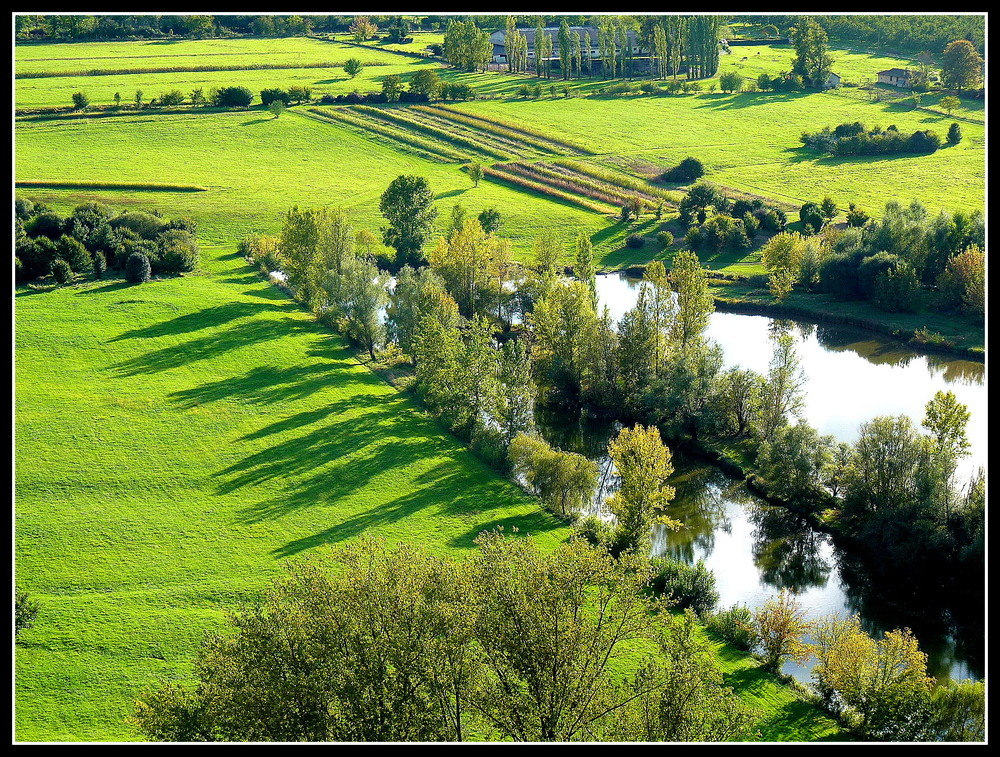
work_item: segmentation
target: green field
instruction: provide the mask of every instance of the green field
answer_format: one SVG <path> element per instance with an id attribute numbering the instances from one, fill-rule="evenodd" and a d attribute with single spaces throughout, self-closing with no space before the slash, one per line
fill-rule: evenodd
<path id="1" fill-rule="evenodd" d="M 466 550 L 479 531 L 500 525 L 535 534 L 550 544 L 567 536 L 569 530 L 485 466 L 394 389 L 356 362 L 351 351 L 283 294 L 268 285 L 228 248 L 209 248 L 202 273 L 134 288 L 113 280 L 47 292 L 22 290 L 16 301 L 16 461 L 18 581 L 43 604 L 37 628 L 23 634 L 18 653 L 17 733 L 20 739 L 112 739 L 137 735 L 125 722 L 138 686 L 184 673 L 205 631 L 222 625 L 222 610 L 250 597 L 275 575 L 281 561 L 366 532 L 415 541 L 437 550 Z"/>
<path id="2" fill-rule="evenodd" d="M 570 145 L 563 153 L 597 172 L 616 171 L 633 183 L 692 154 L 706 163 L 708 181 L 792 206 L 830 194 L 843 208 L 851 201 L 876 214 L 888 199 L 956 210 L 982 209 L 985 181 L 984 126 L 963 122 L 964 142 L 930 156 L 834 161 L 800 148 L 800 133 L 849 120 L 946 131 L 950 119 L 923 110 L 826 93 L 512 99 L 525 77 L 443 71 L 446 77 L 506 98 L 451 105 L 459 116 L 405 107 L 389 108 L 404 121 L 381 134 L 344 122 L 342 112 L 293 108 L 276 120 L 264 111 L 190 113 L 147 111 L 102 117 L 17 120 L 15 179 L 89 188 L 30 187 L 18 191 L 65 211 L 89 199 L 196 219 L 204 254 L 201 271 L 135 288 L 110 280 L 51 291 L 22 288 L 16 296 L 16 555 L 19 583 L 43 604 L 37 627 L 24 633 L 18 646 L 16 736 L 22 740 L 132 739 L 139 736 L 126 720 L 138 689 L 162 677 L 185 677 L 201 637 L 224 623 L 224 610 L 254 596 L 287 560 L 368 531 L 460 554 L 480 530 L 504 524 L 556 544 L 570 532 L 509 483 L 493 474 L 409 400 L 358 363 L 350 349 L 234 255 L 235 243 L 246 234 L 279 231 L 282 215 L 291 205 L 344 207 L 357 227 L 379 230 L 378 196 L 399 173 L 426 176 L 437 198 L 441 233 L 456 202 L 473 214 L 497 206 L 516 258 L 529 261 L 535 236 L 552 230 L 567 242 L 585 232 L 604 267 L 623 267 L 666 255 L 651 239 L 670 217 L 625 225 L 604 210 L 488 178 L 473 188 L 460 161 L 510 153 L 510 161 L 559 173 L 560 151 L 502 125 L 519 125 Z M 318 93 L 376 89 L 383 76 L 439 64 L 393 53 L 315 39 L 232 40 L 24 45 L 16 49 L 17 72 L 220 66 L 258 62 L 292 66 L 357 57 L 371 64 L 354 81 L 335 68 L 55 76 L 16 80 L 16 107 L 67 105 L 72 92 L 83 89 L 96 104 L 143 89 L 147 99 L 168 90 L 242 83 L 254 89 L 305 83 Z M 731 684 L 766 712 L 765 738 L 806 740 L 836 735 L 838 729 L 746 657 L 722 646 L 719 655 Z M 708 260 L 712 267 L 749 273 L 761 271 L 754 254 Z M 845 72 L 885 67 L 894 61 L 847 53 L 837 58 Z M 478 139 L 460 123 L 462 113 L 494 121 Z M 744 67 L 781 67 L 777 46 Z M 623 243 L 634 232 L 651 241 L 636 251 Z M 420 36 L 405 49 L 418 51 L 440 36 Z M 391 118 L 352 110 L 346 118 Z M 433 135 L 450 119 L 451 138 Z M 422 145 L 458 155 L 429 155 Z M 166 191 L 165 184 L 205 191 Z"/>

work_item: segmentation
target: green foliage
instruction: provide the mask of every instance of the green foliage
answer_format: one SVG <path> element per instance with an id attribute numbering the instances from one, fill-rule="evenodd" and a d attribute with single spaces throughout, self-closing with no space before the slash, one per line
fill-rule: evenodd
<path id="1" fill-rule="evenodd" d="M 62 287 L 73 282 L 73 272 L 69 264 L 63 258 L 57 258 L 51 262 L 51 274 L 57 285 Z"/>
<path id="2" fill-rule="evenodd" d="M 144 254 L 140 252 L 134 252 L 128 258 L 125 264 L 124 271 L 126 279 L 129 283 L 136 284 L 144 283 L 150 281 L 151 269 L 149 258 Z"/>
<path id="3" fill-rule="evenodd" d="M 705 567 L 703 561 L 699 561 L 693 565 L 669 558 L 653 558 L 653 574 L 650 584 L 652 590 L 658 594 L 663 595 L 678 609 L 690 608 L 700 616 L 707 616 L 715 607 L 719 598 L 713 573 Z"/>
<path id="4" fill-rule="evenodd" d="M 663 443 L 658 428 L 638 425 L 633 428 L 624 428 L 609 445 L 608 452 L 615 465 L 619 480 L 616 492 L 606 501 L 606 508 L 617 517 L 616 533 L 613 553 L 617 555 L 627 553 L 644 554 L 649 544 L 651 527 L 657 522 L 674 529 L 681 527 L 678 522 L 656 514 L 672 500 L 675 490 L 666 483 L 673 471 L 670 451 Z"/>
<path id="5" fill-rule="evenodd" d="M 23 631 L 32 628 L 38 615 L 40 607 L 39 603 L 35 600 L 25 591 L 17 587 L 15 591 L 14 604 L 15 636 L 19 635 Z"/>
<path id="6" fill-rule="evenodd" d="M 358 58 L 349 58 L 343 66 L 343 69 L 348 76 L 353 79 L 363 70 L 363 64 Z"/>
<path id="7" fill-rule="evenodd" d="M 770 599 L 767 603 L 754 613 L 754 629 L 757 642 L 765 666 L 773 670 L 778 670 L 785 660 L 803 661 L 811 655 L 810 648 L 801 638 L 812 629 L 812 624 L 806 621 L 800 605 L 793 595 L 783 589 L 776 598 Z"/>
<path id="8" fill-rule="evenodd" d="M 434 198 L 427 181 L 424 177 L 401 175 L 392 181 L 382 194 L 379 205 L 382 215 L 389 221 L 389 226 L 383 229 L 383 239 L 385 244 L 396 249 L 396 265 L 417 265 L 422 261 L 420 250 L 427 238 L 437 215 L 437 210 L 432 204 Z"/>
<path id="9" fill-rule="evenodd" d="M 570 517 L 580 510 L 586 508 L 593 498 L 598 476 L 598 465 L 580 454 L 554 449 L 540 438 L 521 433 L 514 437 L 510 444 L 509 454 L 513 471 L 518 478 L 523 479 L 551 510 L 563 517 Z"/>
<path id="10" fill-rule="evenodd" d="M 743 651 L 750 651 L 759 644 L 752 611 L 746 605 L 736 604 L 729 608 L 709 614 L 705 626 L 711 631 L 717 634 L 728 643 Z"/>
<path id="11" fill-rule="evenodd" d="M 77 110 L 82 110 L 88 107 L 90 101 L 86 94 L 82 92 L 77 92 L 72 95 L 73 108 Z"/>

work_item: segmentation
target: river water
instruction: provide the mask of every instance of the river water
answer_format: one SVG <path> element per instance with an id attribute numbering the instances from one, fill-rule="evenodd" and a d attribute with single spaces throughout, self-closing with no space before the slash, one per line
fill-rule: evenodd
<path id="1" fill-rule="evenodd" d="M 831 544 L 828 536 L 814 531 L 788 510 L 769 506 L 716 468 L 675 454 L 677 494 L 669 514 L 685 524 L 678 533 L 659 529 L 654 533 L 654 553 L 690 561 L 702 560 L 715 573 L 721 608 L 741 603 L 756 609 L 785 588 L 795 593 L 808 619 L 858 612 L 870 634 L 899 627 L 912 627 L 929 659 L 929 670 L 939 678 L 982 678 L 983 638 L 959 639 L 939 611 L 916 612 L 867 587 L 864 574 Z M 918 354 L 903 346 L 855 330 L 793 322 L 779 322 L 769 317 L 714 313 L 707 334 L 723 348 L 725 367 L 738 366 L 766 373 L 771 353 L 770 334 L 779 327 L 794 335 L 805 378 L 804 418 L 822 433 L 832 435 L 839 441 L 854 442 L 863 423 L 878 415 L 906 414 L 919 426 L 926 403 L 939 388 L 953 391 L 972 413 L 968 429 L 972 450 L 957 474 L 964 479 L 986 461 L 986 397 L 984 365 L 971 361 Z M 541 412 L 537 420 L 547 440 L 561 448 L 577 451 L 599 461 L 604 477 L 602 497 L 614 484 L 605 448 L 618 427 L 611 423 L 560 418 Z M 598 276 L 598 298 L 616 320 L 635 304 L 640 281 L 621 274 Z M 807 682 L 812 664 L 787 663 L 785 672 Z"/>

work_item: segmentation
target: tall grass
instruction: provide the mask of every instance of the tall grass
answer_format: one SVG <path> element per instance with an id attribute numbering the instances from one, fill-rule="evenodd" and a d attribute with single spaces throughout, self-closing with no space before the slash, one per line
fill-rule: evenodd
<path id="1" fill-rule="evenodd" d="M 389 123 L 396 127 L 418 131 L 446 143 L 462 145 L 476 152 L 489 157 L 505 160 L 511 157 L 509 153 L 497 149 L 476 139 L 452 133 L 443 128 L 419 121 L 407 115 L 403 114 L 402 110 L 379 108 L 361 105 L 357 105 L 350 108 L 355 111 Z"/>
<path id="2" fill-rule="evenodd" d="M 168 73 L 186 73 L 232 71 L 277 70 L 326 68 L 342 68 L 346 61 L 324 61 L 319 62 L 279 63 L 246 63 L 227 65 L 202 65 L 151 67 L 142 67 L 119 69 L 50 70 L 36 71 L 24 71 L 15 73 L 15 79 L 31 79 L 65 77 L 126 75 Z M 367 62 L 364 66 L 378 66 L 389 65 L 388 62 Z"/>
<path id="3" fill-rule="evenodd" d="M 484 173 L 487 177 L 524 189 L 551 197 L 597 213 L 607 213 L 611 210 L 608 206 L 591 201 L 580 195 L 524 175 L 518 172 L 519 164 L 497 164 L 484 167 Z"/>
<path id="4" fill-rule="evenodd" d="M 543 163 L 531 164 L 524 164 L 512 163 L 505 166 L 512 172 L 530 179 L 559 189 L 568 192 L 615 206 L 623 205 L 629 197 L 634 196 L 609 185 L 602 185 L 589 179 L 562 174 L 556 171 L 550 166 Z M 652 203 L 640 199 L 643 204 L 648 206 Z"/>
<path id="5" fill-rule="evenodd" d="M 445 120 L 465 125 L 477 130 L 487 132 L 519 143 L 529 150 L 545 154 L 562 155 L 567 149 L 554 143 L 490 121 L 463 113 L 444 106 L 414 106 L 414 109 L 434 115 Z"/>
<path id="6" fill-rule="evenodd" d="M 567 151 L 581 155 L 593 154 L 592 152 L 570 141 L 548 135 L 541 131 L 494 116 L 488 116 L 460 111 L 449 106 L 437 105 L 437 109 L 446 111 L 452 114 L 456 114 L 481 123 L 487 126 L 500 127 L 512 131 L 553 146 L 556 151 Z"/>
<path id="7" fill-rule="evenodd" d="M 199 192 L 208 191 L 208 187 L 197 185 L 154 183 L 144 183 L 84 181 L 17 180 L 14 185 L 18 188 L 82 189 L 103 190 L 138 191 L 189 192 Z"/>
<path id="8" fill-rule="evenodd" d="M 636 178 L 622 173 L 583 161 L 567 160 L 563 159 L 552 161 L 556 165 L 577 174 L 581 174 L 622 188 L 655 200 L 663 200 L 669 203 L 677 203 L 680 198 L 680 193 L 658 187 Z"/>
<path id="9" fill-rule="evenodd" d="M 368 135 L 374 133 L 391 141 L 412 148 L 423 156 L 442 162 L 464 162 L 470 159 L 469 156 L 437 141 L 426 139 L 415 133 L 386 126 L 383 122 L 361 116 L 344 109 L 324 109 L 317 107 L 311 107 L 303 114 L 320 120 L 341 125 L 348 125 Z"/>
<path id="10" fill-rule="evenodd" d="M 538 154 L 531 146 L 518 139 L 514 139 L 497 133 L 488 132 L 453 121 L 438 114 L 412 107 L 407 109 L 407 114 L 416 121 L 438 127 L 449 133 L 463 136 L 481 143 L 487 144 L 506 151 L 510 157 L 525 157 Z"/>

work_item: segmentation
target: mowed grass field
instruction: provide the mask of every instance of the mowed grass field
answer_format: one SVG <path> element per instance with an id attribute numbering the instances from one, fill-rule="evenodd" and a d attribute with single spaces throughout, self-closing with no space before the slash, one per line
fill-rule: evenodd
<path id="1" fill-rule="evenodd" d="M 17 737 L 22 740 L 135 738 L 138 734 L 126 721 L 139 688 L 157 679 L 185 676 L 204 632 L 222 627 L 224 610 L 251 598 L 274 576 L 284 561 L 366 533 L 418 543 L 437 551 L 466 551 L 479 531 L 500 526 L 535 535 L 552 546 L 570 532 L 514 486 L 493 473 L 407 399 L 355 361 L 351 350 L 226 248 L 207 248 L 202 272 L 132 288 L 119 281 L 95 282 L 54 291 L 19 290 L 16 300 L 16 581 L 42 604 L 36 627 L 22 634 L 17 653 Z"/>

